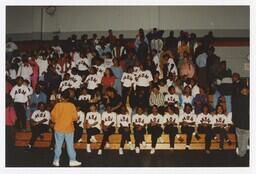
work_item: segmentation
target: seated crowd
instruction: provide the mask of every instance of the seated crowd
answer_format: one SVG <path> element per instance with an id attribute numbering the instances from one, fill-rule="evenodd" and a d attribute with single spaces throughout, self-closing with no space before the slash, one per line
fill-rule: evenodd
<path id="1" fill-rule="evenodd" d="M 205 134 L 205 147 L 206 153 L 210 153 L 211 140 L 220 134 L 220 150 L 224 149 L 224 142 L 231 143 L 228 136 L 228 132 L 234 132 L 232 115 L 238 103 L 236 99 L 243 95 L 248 96 L 248 85 L 240 79 L 240 75 L 227 68 L 226 62 L 221 60 L 214 52 L 214 38 L 211 31 L 205 37 L 198 39 L 194 33 L 180 32 L 180 36 L 176 38 L 172 30 L 167 38 L 162 38 L 163 32 L 154 28 L 152 32 L 145 34 L 143 29 L 139 29 L 133 46 L 127 45 L 122 34 L 118 38 L 113 35 L 112 30 L 108 30 L 108 36 L 99 39 L 95 33 L 90 40 L 86 34 L 79 39 L 74 34 L 61 46 L 56 36 L 49 48 L 42 48 L 28 52 L 20 52 L 17 47 L 13 49 L 9 48 L 7 53 L 6 84 L 6 112 L 13 116 L 17 115 L 17 120 L 11 116 L 5 123 L 9 125 L 15 124 L 16 130 L 27 131 L 32 131 L 32 136 L 27 148 L 32 148 L 37 138 L 52 129 L 52 116 L 54 105 L 62 100 L 63 96 L 68 97 L 70 102 L 74 103 L 77 109 L 78 120 L 74 122 L 75 131 L 74 142 L 82 142 L 83 131 L 87 133 L 87 153 L 91 152 L 90 144 L 96 142 L 95 135 L 103 133 L 103 138 L 97 154 L 101 155 L 104 148 L 109 146 L 109 136 L 117 132 L 122 135 L 119 152 L 122 156 L 125 143 L 129 144 L 130 149 L 134 149 L 130 136 L 132 131 L 135 139 L 135 153 L 140 153 L 140 146 L 146 146 L 144 137 L 146 133 L 151 134 L 152 146 L 150 153 L 154 154 L 157 143 L 163 133 L 169 135 L 171 149 L 174 149 L 175 137 L 180 141 L 185 141 L 179 136 L 179 132 L 186 134 L 186 149 L 188 150 L 193 136 L 200 140 L 199 132 Z M 54 137 L 50 146 L 54 147 Z"/>

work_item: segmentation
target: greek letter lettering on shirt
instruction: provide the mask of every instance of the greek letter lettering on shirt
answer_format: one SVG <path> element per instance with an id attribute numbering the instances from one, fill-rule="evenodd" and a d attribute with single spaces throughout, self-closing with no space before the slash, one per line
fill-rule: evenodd
<path id="1" fill-rule="evenodd" d="M 102 117 L 102 121 L 104 121 L 104 125 L 107 126 L 108 126 L 112 123 L 114 122 L 114 125 L 112 126 L 115 126 L 116 120 L 116 113 L 114 112 L 109 113 L 107 112 L 103 112 Z"/>
<path id="2" fill-rule="evenodd" d="M 39 110 L 35 110 L 37 111 L 34 111 L 33 115 L 32 113 L 31 119 L 37 122 L 44 120 L 42 119 L 46 119 L 48 120 L 42 123 L 48 125 L 49 123 L 50 118 L 50 114 L 49 111 L 43 111 L 43 112 Z"/>
<path id="3" fill-rule="evenodd" d="M 215 115 L 213 119 L 215 125 L 216 124 L 227 124 L 227 117 L 223 114 L 219 114 Z"/>
<path id="4" fill-rule="evenodd" d="M 212 124 L 212 117 L 210 113 L 209 115 L 209 113 L 205 115 L 205 114 L 202 113 L 198 115 L 198 120 L 197 124 Z"/>
<path id="5" fill-rule="evenodd" d="M 90 75 L 86 78 L 85 83 L 87 83 L 87 89 L 93 89 L 97 88 L 99 83 L 100 83 L 98 78 L 97 75 L 93 74 L 95 75 Z"/>
<path id="6" fill-rule="evenodd" d="M 179 118 L 177 114 L 172 114 L 172 115 L 168 113 L 165 113 L 164 117 L 163 118 L 163 123 L 172 122 L 176 123 L 177 125 L 179 122 Z"/>
<path id="7" fill-rule="evenodd" d="M 151 123 L 162 124 L 162 115 L 158 114 L 157 115 L 151 114 L 150 113 L 149 118 Z"/>
<path id="8" fill-rule="evenodd" d="M 123 81 L 123 86 L 126 87 L 131 87 L 132 84 L 134 80 L 134 75 L 130 73 L 125 73 L 127 72 L 123 73 L 123 75 L 121 81 L 122 83 Z"/>
<path id="9" fill-rule="evenodd" d="M 133 73 L 135 78 L 137 78 L 138 75 L 140 71 L 141 71 L 139 67 L 136 66 L 132 69 L 134 69 Z"/>
<path id="10" fill-rule="evenodd" d="M 196 117 L 195 114 L 191 113 L 187 114 L 188 113 L 183 113 L 181 119 L 181 121 L 184 121 L 189 123 L 194 122 L 196 121 Z"/>
<path id="11" fill-rule="evenodd" d="M 18 86 L 19 85 L 15 85 L 12 89 L 10 93 L 11 97 L 14 99 L 14 102 L 25 103 L 28 101 L 28 97 L 30 94 L 28 87 L 24 85 Z"/>
<path id="12" fill-rule="evenodd" d="M 179 101 L 178 95 L 176 94 L 167 94 L 165 97 L 165 102 L 170 103 L 174 103 Z"/>
<path id="13" fill-rule="evenodd" d="M 61 82 L 60 86 L 60 90 L 63 91 L 69 88 L 72 88 L 73 86 L 72 81 L 70 80 L 65 80 Z"/>
<path id="14" fill-rule="evenodd" d="M 20 94 L 26 95 L 27 94 L 26 90 L 25 90 L 21 88 L 17 88 L 19 89 L 15 90 L 15 94 L 14 92 L 15 95 Z"/>
<path id="15" fill-rule="evenodd" d="M 143 126 L 148 123 L 147 118 L 147 116 L 143 114 L 141 115 L 135 114 L 133 117 L 133 124 L 134 122 L 136 126 L 137 125 Z"/>
<path id="16" fill-rule="evenodd" d="M 90 124 L 91 125 L 96 123 L 97 121 L 98 123 L 92 127 L 98 127 L 96 128 L 100 129 L 100 125 L 101 119 L 100 113 L 96 112 L 88 112 L 86 115 L 86 119 L 89 125 Z"/>
<path id="17" fill-rule="evenodd" d="M 146 70 L 147 71 L 141 71 L 138 73 L 137 80 L 137 82 L 138 80 L 137 85 L 140 86 L 146 87 L 150 85 L 149 83 L 153 80 L 152 76 L 150 71 Z"/>
<path id="18" fill-rule="evenodd" d="M 123 127 L 128 127 L 131 121 L 130 119 L 130 115 L 129 114 L 125 115 L 124 114 L 120 114 L 116 117 L 118 117 L 118 125 L 119 127 L 121 123 Z"/>
<path id="19" fill-rule="evenodd" d="M 91 95 L 89 94 L 85 95 L 80 95 L 78 99 L 80 101 L 90 101 L 91 99 Z"/>

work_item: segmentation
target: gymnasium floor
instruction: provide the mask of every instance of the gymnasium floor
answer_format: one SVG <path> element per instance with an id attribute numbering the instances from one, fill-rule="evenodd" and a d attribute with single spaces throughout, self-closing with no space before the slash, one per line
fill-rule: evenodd
<path id="1" fill-rule="evenodd" d="M 104 151 L 102 156 L 98 156 L 96 150 L 89 154 L 84 150 L 77 150 L 77 159 L 83 162 L 82 167 L 249 167 L 249 155 L 243 158 L 236 157 L 234 150 L 218 151 L 212 151 L 211 155 L 207 155 L 202 151 L 187 151 L 181 150 L 172 152 L 167 150 L 162 150 L 156 151 L 155 155 L 150 155 L 148 150 L 142 150 L 140 155 L 136 154 L 135 155 L 135 151 L 126 151 L 124 156 L 118 156 L 118 150 L 108 150 Z M 35 148 L 29 151 L 23 148 L 16 148 L 8 153 L 6 160 L 6 167 L 52 167 L 51 163 L 53 158 L 54 152 L 48 149 L 44 148 L 39 149 Z M 61 166 L 65 167 L 68 166 L 68 157 L 65 149 L 61 158 Z"/>

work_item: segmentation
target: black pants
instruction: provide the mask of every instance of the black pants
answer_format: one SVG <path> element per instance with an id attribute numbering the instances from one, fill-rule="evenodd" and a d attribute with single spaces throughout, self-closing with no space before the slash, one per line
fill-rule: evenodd
<path id="1" fill-rule="evenodd" d="M 83 133 L 83 128 L 79 126 L 77 126 L 75 127 L 74 136 L 74 143 L 75 143 L 82 137 Z"/>
<path id="2" fill-rule="evenodd" d="M 220 136 L 220 143 L 219 148 L 222 149 L 223 149 L 224 145 L 224 139 L 228 139 L 227 131 L 223 128 L 218 127 L 214 127 L 212 130 L 213 137 L 217 134 L 221 135 Z"/>
<path id="3" fill-rule="evenodd" d="M 19 103 L 15 102 L 14 104 L 14 108 L 17 116 L 16 127 L 19 129 L 26 129 L 26 113 L 25 104 L 23 103 Z"/>
<path id="4" fill-rule="evenodd" d="M 131 88 L 132 87 L 124 87 L 123 85 L 122 90 L 122 95 L 123 103 L 126 104 L 127 98 L 130 92 Z"/>
<path id="5" fill-rule="evenodd" d="M 130 134 L 131 134 L 130 127 L 128 127 L 128 131 L 126 131 L 124 127 L 120 127 L 118 130 L 119 134 L 121 134 L 122 135 L 120 145 L 121 148 L 125 148 L 124 147 L 126 140 L 127 142 L 131 141 Z"/>
<path id="6" fill-rule="evenodd" d="M 174 148 L 175 139 L 176 135 L 178 132 L 178 128 L 171 125 L 167 125 L 164 129 L 164 132 L 169 135 L 170 147 Z"/>
<path id="7" fill-rule="evenodd" d="M 87 144 L 91 144 L 91 140 L 90 142 L 91 137 L 100 133 L 100 130 L 98 128 L 94 127 L 95 128 L 90 128 L 86 129 L 87 135 Z"/>
<path id="8" fill-rule="evenodd" d="M 155 148 L 157 143 L 157 139 L 162 135 L 163 129 L 162 130 L 161 126 L 152 126 L 154 127 L 149 126 L 148 129 L 148 133 L 151 134 L 151 144 L 152 148 Z"/>
<path id="9" fill-rule="evenodd" d="M 212 131 L 211 126 L 203 127 L 204 126 L 199 126 L 198 129 L 198 133 L 205 134 L 205 149 L 208 150 L 210 149 L 212 136 Z"/>
<path id="10" fill-rule="evenodd" d="M 108 127 L 106 131 L 103 130 L 103 139 L 101 144 L 100 149 L 104 149 L 106 142 L 110 141 L 109 140 L 109 136 L 115 133 L 115 127 Z"/>
<path id="11" fill-rule="evenodd" d="M 134 130 L 135 145 L 135 147 L 139 147 L 140 144 L 143 140 L 144 142 L 144 136 L 146 132 L 146 129 L 143 127 L 140 131 L 138 128 L 134 127 L 133 132 Z"/>
<path id="12" fill-rule="evenodd" d="M 34 143 L 39 136 L 39 135 L 43 133 L 48 132 L 49 128 L 49 126 L 44 124 L 40 124 L 32 127 L 31 126 L 32 136 L 30 140 L 29 143 L 32 147 L 34 144 Z"/>
<path id="13" fill-rule="evenodd" d="M 192 136 L 192 135 L 195 130 L 195 128 L 190 126 L 182 126 L 181 128 L 181 132 L 185 134 L 186 134 L 187 138 L 186 136 L 186 145 L 190 145 L 191 144 Z"/>

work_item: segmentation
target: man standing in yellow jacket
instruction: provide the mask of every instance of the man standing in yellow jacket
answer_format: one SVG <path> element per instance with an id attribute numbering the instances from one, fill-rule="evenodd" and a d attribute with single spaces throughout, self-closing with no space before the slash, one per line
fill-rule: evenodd
<path id="1" fill-rule="evenodd" d="M 69 102 L 69 91 L 67 90 L 61 94 L 62 100 L 61 102 L 56 104 L 53 109 L 51 113 L 52 117 L 51 119 L 54 124 L 55 136 L 55 151 L 54 149 L 55 154 L 53 164 L 55 166 L 60 166 L 59 161 L 61 155 L 63 143 L 65 139 L 68 155 L 70 160 L 69 162 L 69 166 L 80 166 L 81 162 L 77 161 L 76 158 L 76 153 L 74 149 L 74 141 L 73 143 L 74 137 L 74 127 L 73 122 L 77 120 L 78 118 L 76 109 L 75 105 Z"/>

